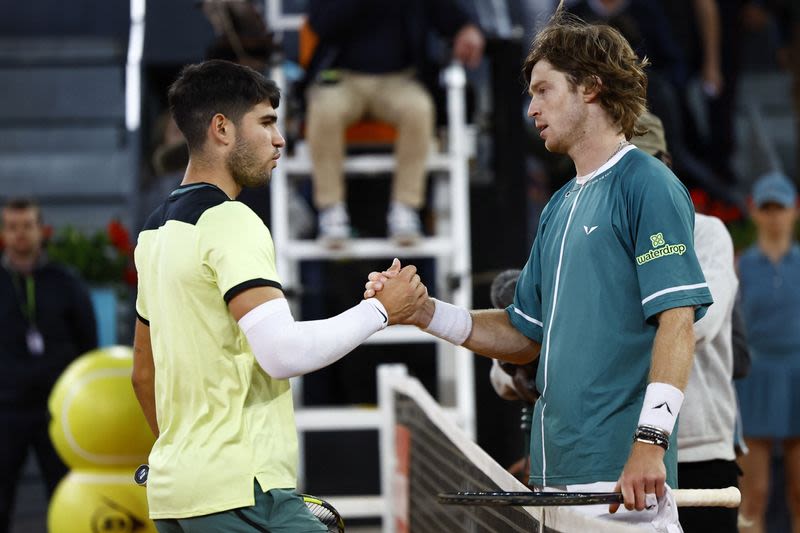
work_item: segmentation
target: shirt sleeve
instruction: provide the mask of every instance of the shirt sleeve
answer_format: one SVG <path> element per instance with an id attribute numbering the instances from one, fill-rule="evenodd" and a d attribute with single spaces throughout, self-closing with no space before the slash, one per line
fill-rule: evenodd
<path id="1" fill-rule="evenodd" d="M 137 246 L 134 251 L 134 259 L 137 272 L 137 293 L 135 305 L 135 309 L 137 317 L 144 325 L 150 326 L 149 315 L 144 287 L 143 288 L 144 266 L 146 262 L 144 247 L 141 245 L 142 237 L 140 233 Z"/>
<path id="2" fill-rule="evenodd" d="M 274 247 L 269 230 L 252 210 L 241 202 L 229 201 L 207 210 L 198 222 L 201 227 L 201 243 L 204 266 L 208 268 L 214 278 L 222 296 L 227 304 L 238 294 L 250 288 L 264 286 L 282 289 L 276 268 Z"/>
<path id="3" fill-rule="evenodd" d="M 518 280 L 515 293 L 514 302 L 506 308 L 511 324 L 525 336 L 541 344 L 543 337 L 542 302 L 542 289 L 541 250 L 540 244 L 544 225 L 545 213 L 543 212 L 541 220 L 528 262 L 522 270 Z"/>
<path id="4" fill-rule="evenodd" d="M 642 308 L 648 322 L 662 311 L 672 308 L 691 306 L 695 308 L 695 321 L 703 317 L 707 308 L 713 300 L 695 253 L 693 232 L 694 228 L 694 210 L 686 189 L 666 167 L 655 161 L 646 165 L 643 172 L 636 175 L 627 199 Z"/>

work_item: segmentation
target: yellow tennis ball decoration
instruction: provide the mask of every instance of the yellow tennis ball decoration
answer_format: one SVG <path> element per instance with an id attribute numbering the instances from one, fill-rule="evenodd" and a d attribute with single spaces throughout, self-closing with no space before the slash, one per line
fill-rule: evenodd
<path id="1" fill-rule="evenodd" d="M 48 532 L 53 533 L 158 533 L 155 527 L 148 517 L 146 490 L 133 483 L 133 468 L 127 469 L 107 469 L 99 471 L 76 470 L 69 473 L 58 486 L 51 500 L 48 513 Z"/>
<path id="2" fill-rule="evenodd" d="M 133 362 L 132 349 L 124 346 L 114 346 L 88 352 L 71 363 L 57 381 L 49 398 L 49 408 L 51 416 L 50 435 L 56 449 L 63 460 L 71 468 L 92 469 L 110 467 L 135 467 L 142 463 L 146 463 L 154 438 L 135 396 L 131 382 L 131 374 Z"/>

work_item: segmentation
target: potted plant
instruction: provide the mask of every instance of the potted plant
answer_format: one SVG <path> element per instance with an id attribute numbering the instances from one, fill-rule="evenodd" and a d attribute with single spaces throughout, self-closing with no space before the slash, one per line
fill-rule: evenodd
<path id="1" fill-rule="evenodd" d="M 136 276 L 132 255 L 133 248 L 128 231 L 119 220 L 112 220 L 105 229 L 89 233 L 81 231 L 71 226 L 67 226 L 55 232 L 48 241 L 46 248 L 49 258 L 54 261 L 72 267 L 89 286 L 98 326 L 99 346 L 115 345 L 117 341 L 117 299 L 126 299 L 129 293 L 129 287 L 136 285 Z"/>

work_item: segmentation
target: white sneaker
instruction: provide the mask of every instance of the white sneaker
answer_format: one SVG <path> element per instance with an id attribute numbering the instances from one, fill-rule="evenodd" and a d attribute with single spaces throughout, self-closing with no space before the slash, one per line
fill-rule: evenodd
<path id="1" fill-rule="evenodd" d="M 351 235 L 351 229 L 349 217 L 344 204 L 340 202 L 324 209 L 320 210 L 318 218 L 318 239 L 326 246 L 330 248 L 342 248 Z"/>
<path id="2" fill-rule="evenodd" d="M 415 244 L 422 237 L 421 224 L 419 216 L 416 210 L 409 206 L 399 202 L 392 202 L 387 216 L 388 234 L 390 239 L 394 240 L 397 244 L 406 246 Z"/>

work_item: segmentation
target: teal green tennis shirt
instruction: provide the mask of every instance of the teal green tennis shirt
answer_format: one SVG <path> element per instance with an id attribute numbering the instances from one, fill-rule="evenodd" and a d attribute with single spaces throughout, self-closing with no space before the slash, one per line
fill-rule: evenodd
<path id="1" fill-rule="evenodd" d="M 506 309 L 514 328 L 542 345 L 536 386 L 543 393 L 534 410 L 531 439 L 531 483 L 548 486 L 617 480 L 628 457 L 648 381 L 657 314 L 671 308 L 692 306 L 698 320 L 713 301 L 694 251 L 694 210 L 686 189 L 660 161 L 629 145 L 618 153 L 581 186 L 574 178 L 553 196 L 543 211 L 530 258 L 519 278 L 514 303 Z M 677 487 L 675 438 L 665 456 L 669 486 Z"/>

